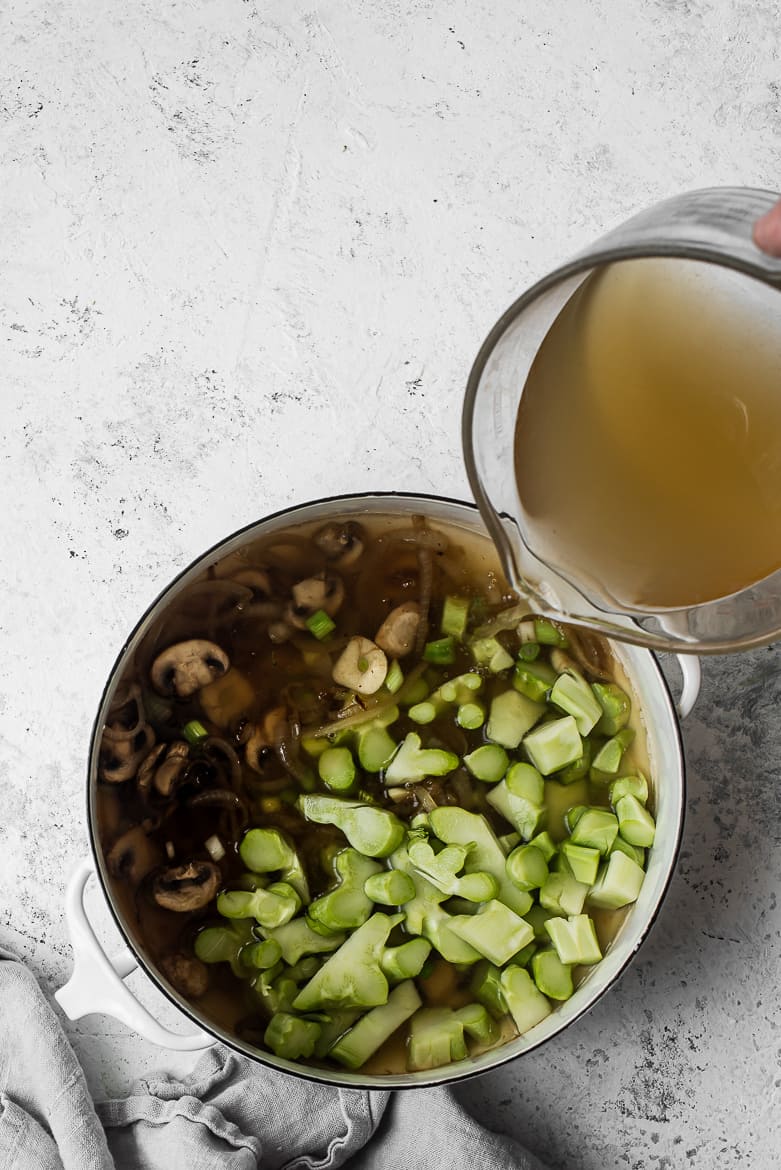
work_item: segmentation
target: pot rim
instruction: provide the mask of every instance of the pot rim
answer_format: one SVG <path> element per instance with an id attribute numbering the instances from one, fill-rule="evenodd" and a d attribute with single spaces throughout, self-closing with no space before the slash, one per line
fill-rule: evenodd
<path id="1" fill-rule="evenodd" d="M 686 770 L 680 726 L 670 688 L 653 651 L 632 647 L 633 653 L 647 655 L 670 716 L 674 752 L 680 775 L 680 801 L 676 832 L 666 872 L 651 913 L 640 928 L 637 939 L 613 975 L 604 985 L 593 990 L 577 1014 L 554 1032 L 534 1040 L 518 1051 L 516 1046 L 522 1035 L 510 1040 L 476 1058 L 491 1057 L 478 1068 L 447 1065 L 421 1073 L 383 1074 L 368 1076 L 337 1070 L 310 1068 L 252 1047 L 227 1033 L 193 1009 L 189 1002 L 170 987 L 130 934 L 114 901 L 98 837 L 93 797 L 98 785 L 92 779 L 102 736 L 104 707 L 128 650 L 148 618 L 184 577 L 230 543 L 262 525 L 318 507 L 334 504 L 393 501 L 442 504 L 460 509 L 483 524 L 478 507 L 472 502 L 429 492 L 372 491 L 327 496 L 290 505 L 248 523 L 201 552 L 169 581 L 145 609 L 126 638 L 111 667 L 100 696 L 90 737 L 87 766 L 86 805 L 89 845 L 102 894 L 121 937 L 154 987 L 186 1018 L 240 1056 L 257 1063 L 315 1083 L 355 1090 L 375 1090 L 421 1089 L 465 1081 L 492 1072 L 542 1046 L 587 1014 L 618 982 L 646 940 L 659 915 L 674 874 L 682 840 L 686 803 Z"/>

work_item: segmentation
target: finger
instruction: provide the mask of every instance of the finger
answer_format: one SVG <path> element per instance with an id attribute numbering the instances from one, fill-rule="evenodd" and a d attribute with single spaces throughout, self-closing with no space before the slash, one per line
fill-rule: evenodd
<path id="1" fill-rule="evenodd" d="M 781 257 L 781 199 L 777 204 L 754 224 L 752 235 L 755 243 L 760 249 L 773 256 Z"/>

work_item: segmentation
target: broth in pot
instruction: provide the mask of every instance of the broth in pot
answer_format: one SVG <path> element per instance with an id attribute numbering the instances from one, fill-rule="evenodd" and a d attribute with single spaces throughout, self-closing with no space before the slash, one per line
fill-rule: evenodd
<path id="1" fill-rule="evenodd" d="M 440 1068 L 525 1033 L 557 1009 L 602 958 L 640 890 L 654 833 L 654 796 L 642 716 L 606 641 L 540 617 L 506 588 L 489 540 L 426 517 L 373 516 L 286 528 L 248 541 L 179 589 L 142 638 L 114 691 L 101 740 L 95 819 L 113 898 L 136 945 L 199 1015 L 254 1049 L 305 1065 L 378 1074 Z"/>

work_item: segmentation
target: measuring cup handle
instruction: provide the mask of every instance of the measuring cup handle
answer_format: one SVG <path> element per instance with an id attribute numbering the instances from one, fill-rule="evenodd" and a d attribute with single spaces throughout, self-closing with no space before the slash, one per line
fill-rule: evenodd
<path id="1" fill-rule="evenodd" d="M 143 1038 L 161 1047 L 179 1051 L 193 1051 L 207 1048 L 215 1043 L 215 1039 L 203 1031 L 182 1035 L 163 1027 L 135 997 L 122 980 L 138 966 L 131 951 L 127 947 L 111 957 L 107 956 L 95 934 L 84 907 L 84 894 L 88 880 L 95 872 L 94 862 L 88 857 L 79 864 L 66 888 L 65 913 L 74 954 L 74 967 L 70 979 L 54 995 L 68 1019 L 75 1020 L 92 1013 L 105 1013 L 123 1023 Z"/>
<path id="2" fill-rule="evenodd" d="M 699 658 L 694 655 L 675 654 L 682 677 L 682 690 L 676 705 L 676 709 L 680 718 L 685 719 L 691 712 L 699 695 L 701 684 L 701 667 Z"/>

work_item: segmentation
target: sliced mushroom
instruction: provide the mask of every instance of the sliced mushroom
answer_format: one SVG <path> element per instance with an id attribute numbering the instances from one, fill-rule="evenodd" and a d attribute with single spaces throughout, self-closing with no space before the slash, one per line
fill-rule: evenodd
<path id="1" fill-rule="evenodd" d="M 384 620 L 375 637 L 376 643 L 390 656 L 398 658 L 404 657 L 414 648 L 421 621 L 421 608 L 417 602 L 406 602 L 393 609 Z"/>
<path id="2" fill-rule="evenodd" d="M 123 684 L 117 689 L 108 714 L 108 719 L 103 732 L 104 743 L 132 739 L 145 723 L 143 706 L 140 687 L 136 684 Z"/>
<path id="3" fill-rule="evenodd" d="M 327 524 L 313 535 L 313 542 L 330 562 L 342 569 L 355 563 L 364 552 L 364 532 L 360 525 L 352 520 L 342 523 L 334 522 Z"/>
<path id="4" fill-rule="evenodd" d="M 231 580 L 250 589 L 256 598 L 267 598 L 271 596 L 273 591 L 269 575 L 265 570 L 248 568 L 231 575 Z"/>
<path id="5" fill-rule="evenodd" d="M 127 880 L 131 885 L 135 886 L 160 863 L 161 857 L 159 848 L 146 833 L 141 825 L 136 825 L 119 837 L 106 855 L 106 862 L 110 873 L 113 877 Z"/>
<path id="6" fill-rule="evenodd" d="M 189 697 L 217 678 L 226 673 L 230 665 L 228 657 L 218 645 L 209 641 L 197 639 L 178 643 L 169 647 L 156 658 L 151 668 L 151 680 L 156 692 L 165 696 Z"/>
<path id="7" fill-rule="evenodd" d="M 221 883 L 221 874 L 218 866 L 211 861 L 194 860 L 184 864 L 167 868 L 159 873 L 153 881 L 152 892 L 155 902 L 163 908 L 177 912 L 189 912 L 203 908 L 215 897 Z"/>
<path id="8" fill-rule="evenodd" d="M 121 783 L 136 776 L 140 764 L 151 748 L 155 738 L 153 729 L 144 722 L 131 738 L 107 739 L 105 729 L 101 745 L 99 768 L 99 779 L 107 783 Z"/>
<path id="9" fill-rule="evenodd" d="M 288 608 L 287 619 L 300 630 L 306 628 L 306 619 L 321 610 L 333 617 L 341 606 L 345 595 L 343 582 L 337 575 L 324 572 L 299 582 L 292 587 L 293 601 Z"/>
<path id="10" fill-rule="evenodd" d="M 138 771 L 137 784 L 140 792 L 145 796 L 153 786 L 162 797 L 169 797 L 182 777 L 190 759 L 190 747 L 185 741 L 176 741 L 170 744 L 160 744 L 146 757 Z"/>
<path id="11" fill-rule="evenodd" d="M 374 694 L 383 683 L 387 674 L 388 666 L 386 655 L 380 647 L 370 640 L 361 636 L 355 636 L 350 640 L 333 668 L 332 674 L 333 680 L 339 684 L 364 695 Z"/>
<path id="12" fill-rule="evenodd" d="M 171 955 L 166 956 L 159 960 L 158 965 L 163 974 L 176 990 L 188 998 L 196 999 L 204 995 L 209 985 L 209 974 L 207 966 L 195 956 L 178 952 Z"/>
<path id="13" fill-rule="evenodd" d="M 287 712 L 285 707 L 279 706 L 268 711 L 260 722 L 247 725 L 244 730 L 245 758 L 247 765 L 256 773 L 263 774 L 265 765 L 276 751 L 277 746 L 287 730 Z"/>

